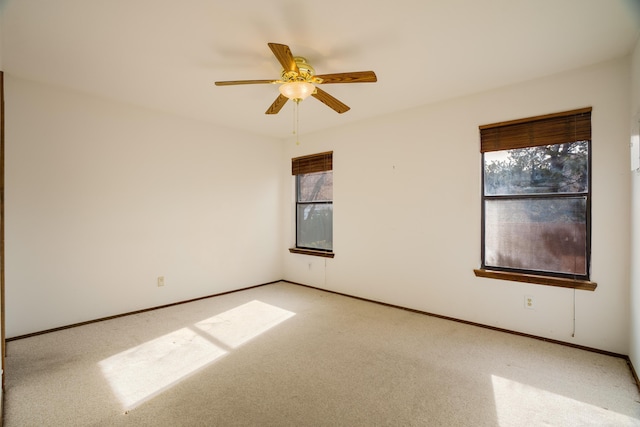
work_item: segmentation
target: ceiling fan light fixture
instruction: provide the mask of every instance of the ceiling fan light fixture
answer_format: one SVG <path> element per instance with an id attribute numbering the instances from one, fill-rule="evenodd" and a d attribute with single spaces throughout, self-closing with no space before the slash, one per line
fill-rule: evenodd
<path id="1" fill-rule="evenodd" d="M 292 100 L 297 105 L 301 100 L 305 99 L 311 95 L 324 104 L 339 114 L 346 112 L 351 108 L 321 89 L 317 85 L 329 83 L 354 83 L 377 82 L 377 77 L 373 71 L 362 71 L 315 75 L 315 71 L 305 58 L 292 55 L 289 46 L 277 43 L 267 43 L 270 49 L 282 67 L 281 78 L 276 80 L 254 80 L 216 81 L 214 85 L 219 86 L 254 84 L 280 84 L 279 89 L 280 93 L 264 114 L 277 114 L 288 101 Z"/>
<path id="2" fill-rule="evenodd" d="M 293 81 L 291 82 L 287 82 L 282 84 L 279 88 L 281 94 L 289 99 L 294 100 L 303 100 L 314 93 L 316 87 L 311 83 L 303 81 Z"/>

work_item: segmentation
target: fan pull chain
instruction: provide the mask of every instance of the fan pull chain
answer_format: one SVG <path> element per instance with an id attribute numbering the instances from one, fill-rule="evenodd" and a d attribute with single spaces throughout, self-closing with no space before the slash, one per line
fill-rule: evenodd
<path id="1" fill-rule="evenodd" d="M 296 103 L 294 99 L 294 107 L 293 122 L 292 126 L 293 130 L 292 129 L 292 134 L 296 135 L 297 133 L 296 125 L 297 119 L 297 110 L 298 106 L 297 101 Z"/>
<path id="2" fill-rule="evenodd" d="M 296 136 L 296 145 L 300 145 L 299 138 L 299 104 L 300 100 L 295 98 L 294 103 L 295 103 L 294 110 L 294 128 L 293 132 Z"/>

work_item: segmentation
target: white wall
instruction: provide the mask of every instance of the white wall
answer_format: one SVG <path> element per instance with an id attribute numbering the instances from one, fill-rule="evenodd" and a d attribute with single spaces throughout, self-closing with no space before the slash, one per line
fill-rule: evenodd
<path id="1" fill-rule="evenodd" d="M 282 279 L 282 237 L 280 207 L 281 194 L 282 142 L 253 136 L 201 123 L 30 82 L 6 74 L 6 328 L 9 337 Z M 165 276 L 166 286 L 157 288 L 157 276 Z"/>
<path id="2" fill-rule="evenodd" d="M 412 110 L 328 132 L 303 136 L 300 146 L 287 144 L 285 162 L 298 155 L 334 150 L 334 260 L 287 253 L 284 263 L 285 278 L 292 281 L 429 312 L 624 354 L 628 354 L 629 319 L 629 212 L 628 145 L 629 65 L 627 60 L 620 60 L 497 90 Z M 585 107 L 593 106 L 593 187 L 592 278 L 599 287 L 593 292 L 478 278 L 472 272 L 480 263 L 480 180 L 479 125 Z M 283 184 L 285 224 L 293 224 L 292 176 L 287 175 Z M 535 297 L 536 310 L 524 310 L 524 295 Z M 284 246 L 294 245 L 294 228 L 287 226 Z M 572 338 L 575 293 L 575 334 Z"/>
<path id="3" fill-rule="evenodd" d="M 631 252 L 632 256 L 631 271 L 631 295 L 630 299 L 631 313 L 631 326 L 630 349 L 629 355 L 636 371 L 640 373 L 640 312 L 638 309 L 640 306 L 640 171 L 631 172 L 632 190 L 632 241 Z M 632 133 L 634 137 L 640 139 L 638 124 L 638 120 L 640 120 L 640 39 L 636 44 L 635 49 L 632 55 L 631 66 L 631 79 L 632 83 L 631 98 L 631 123 Z"/>

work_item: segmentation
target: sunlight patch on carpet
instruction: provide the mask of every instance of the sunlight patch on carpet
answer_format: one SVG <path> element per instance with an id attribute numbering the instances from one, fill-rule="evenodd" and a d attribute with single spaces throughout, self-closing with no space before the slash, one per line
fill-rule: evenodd
<path id="1" fill-rule="evenodd" d="M 640 420 L 616 412 L 519 382 L 492 375 L 492 381 L 498 422 L 498 426 L 531 425 L 551 425 L 574 426 L 592 425 L 607 426 L 639 426 Z"/>
<path id="2" fill-rule="evenodd" d="M 126 350 L 99 362 L 100 369 L 125 410 L 131 409 L 174 385 L 250 340 L 256 337 L 295 315 L 295 313 L 255 300 L 207 319 Z"/>
<path id="3" fill-rule="evenodd" d="M 255 337 L 263 333 L 294 315 L 294 313 L 255 300 L 239 307 L 202 321 L 195 324 L 195 327 L 211 336 L 223 344 L 232 348 L 236 348 Z"/>

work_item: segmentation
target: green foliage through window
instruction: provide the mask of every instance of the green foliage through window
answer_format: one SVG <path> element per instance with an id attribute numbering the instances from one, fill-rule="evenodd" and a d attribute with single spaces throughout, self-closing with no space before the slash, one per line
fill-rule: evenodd
<path id="1" fill-rule="evenodd" d="M 490 152 L 485 153 L 484 168 L 484 175 L 485 195 L 502 195 L 556 193 L 567 193 L 586 192 L 588 185 L 588 141 L 582 141 L 569 143 Z"/>

